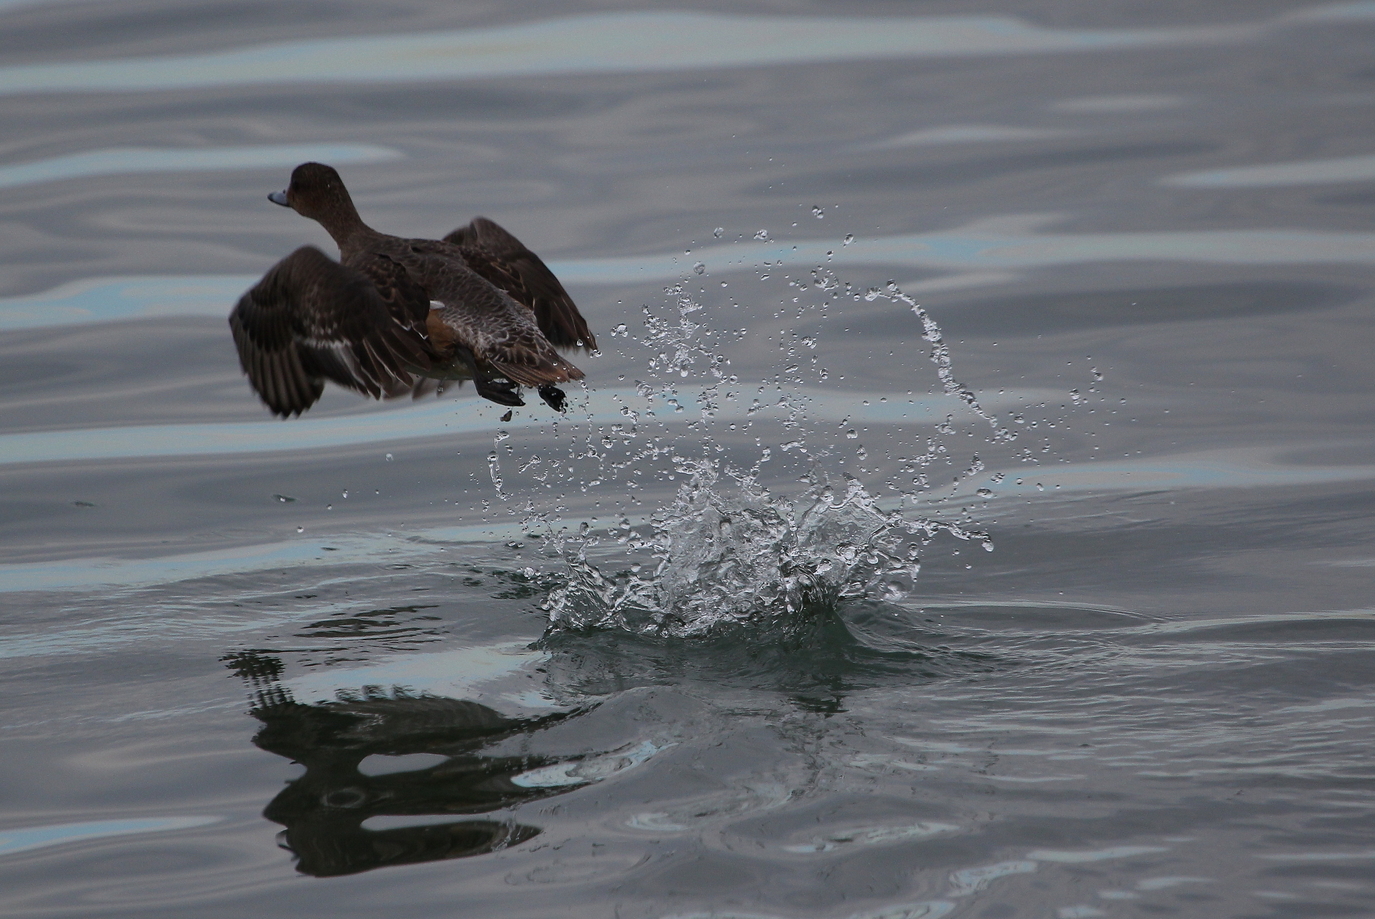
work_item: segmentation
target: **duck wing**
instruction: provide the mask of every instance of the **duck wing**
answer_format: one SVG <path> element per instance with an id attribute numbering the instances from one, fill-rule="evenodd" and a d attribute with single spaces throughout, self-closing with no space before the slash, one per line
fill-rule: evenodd
<path id="1" fill-rule="evenodd" d="M 394 321 L 424 337 L 431 301 L 423 286 L 414 279 L 397 254 L 374 250 L 362 252 L 354 261 L 344 260 L 344 266 L 358 270 L 365 275 Z"/>
<path id="2" fill-rule="evenodd" d="M 228 318 L 242 367 L 262 401 L 278 416 L 298 415 L 320 399 L 325 379 L 376 398 L 414 386 L 413 373 L 431 368 L 433 352 L 427 339 L 409 322 L 397 317 L 367 273 L 336 263 L 315 247 L 302 247 L 276 264 L 242 297 Z"/>
<path id="3" fill-rule="evenodd" d="M 465 260 L 477 274 L 534 312 L 538 327 L 550 343 L 558 347 L 596 350 L 596 340 L 566 290 L 542 260 L 505 229 L 489 219 L 479 216 L 466 226 L 456 229 L 443 239 L 461 248 Z"/>

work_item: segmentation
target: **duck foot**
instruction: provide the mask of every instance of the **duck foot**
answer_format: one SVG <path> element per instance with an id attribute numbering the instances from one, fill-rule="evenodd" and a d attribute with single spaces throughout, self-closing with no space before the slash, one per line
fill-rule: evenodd
<path id="1" fill-rule="evenodd" d="M 543 401 L 556 411 L 561 413 L 565 411 L 565 406 L 566 394 L 559 388 L 551 384 L 547 384 L 539 387 L 538 393 Z"/>
<path id="2" fill-rule="evenodd" d="M 475 388 L 482 397 L 502 405 L 519 407 L 525 405 L 516 384 L 506 381 L 483 380 L 475 378 Z"/>

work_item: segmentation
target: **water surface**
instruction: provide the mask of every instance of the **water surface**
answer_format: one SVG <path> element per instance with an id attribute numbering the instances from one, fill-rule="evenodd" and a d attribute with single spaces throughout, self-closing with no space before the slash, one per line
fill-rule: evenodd
<path id="1" fill-rule="evenodd" d="M 621 8 L 533 3 L 502 6 L 110 2 L 0 3 L 0 265 L 0 680 L 5 688 L 0 903 L 6 916 L 619 916 L 638 919 L 1368 915 L 1372 898 L 1375 442 L 1370 413 L 1375 187 L 1371 3 L 1218 3 L 1191 8 L 1033 2 Z M 373 403 L 334 389 L 301 420 L 272 420 L 241 377 L 224 319 L 239 294 L 279 258 L 304 243 L 335 251 L 322 229 L 263 200 L 308 158 L 338 166 L 367 220 L 384 231 L 435 237 L 482 213 L 517 233 L 563 277 L 602 343 L 566 416 L 481 403 L 468 388 L 426 401 Z"/>

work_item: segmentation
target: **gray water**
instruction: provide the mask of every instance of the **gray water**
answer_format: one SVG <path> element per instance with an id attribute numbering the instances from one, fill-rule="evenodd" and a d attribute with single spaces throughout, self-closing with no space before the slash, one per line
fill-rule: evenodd
<path id="1" fill-rule="evenodd" d="M 1368 2 L 1062 3 L 428 4 L 10 0 L 0 5 L 0 682 L 0 912 L 7 916 L 621 917 L 625 919 L 1375 915 L 1372 335 L 1375 288 L 1375 6 Z M 224 319 L 243 289 L 299 244 L 335 251 L 321 228 L 264 200 L 305 159 L 339 167 L 367 221 L 386 232 L 436 237 L 482 213 L 517 233 L 562 276 L 603 345 L 563 417 L 536 403 L 512 414 L 464 389 L 427 401 L 374 403 L 334 388 L 302 419 L 273 421 L 241 376 Z"/>

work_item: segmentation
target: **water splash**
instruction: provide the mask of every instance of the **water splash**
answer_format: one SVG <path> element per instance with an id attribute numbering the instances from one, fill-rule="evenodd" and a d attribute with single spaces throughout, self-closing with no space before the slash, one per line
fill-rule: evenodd
<path id="1" fill-rule="evenodd" d="M 999 420 L 980 405 L 975 393 L 954 377 L 953 363 L 948 346 L 944 340 L 942 331 L 927 310 L 900 289 L 896 283 L 890 281 L 883 290 L 871 287 L 864 297 L 870 302 L 883 297 L 906 305 L 922 324 L 922 338 L 931 345 L 929 359 L 937 368 L 937 373 L 944 392 L 956 396 L 993 428 L 995 441 L 1013 441 L 1017 435 L 1001 424 Z"/>
<path id="2" fill-rule="evenodd" d="M 632 554 L 628 571 L 606 575 L 588 557 L 594 542 L 583 533 L 572 552 L 563 551 L 568 565 L 567 582 L 552 592 L 546 605 L 552 630 L 613 628 L 670 637 L 698 637 L 731 625 L 750 624 L 787 631 L 804 625 L 812 615 L 832 610 L 843 600 L 875 596 L 892 602 L 907 596 L 920 570 L 920 549 L 942 532 L 992 548 L 988 535 L 930 519 L 911 520 L 883 509 L 858 480 L 848 477 L 839 489 L 821 475 L 811 477 L 805 491 L 795 499 L 773 495 L 751 475 L 724 468 L 718 462 L 675 457 L 678 471 L 689 476 L 671 505 L 651 517 L 647 536 L 632 531 L 621 540 Z"/>
<path id="3" fill-rule="evenodd" d="M 713 302 L 694 267 L 679 283 L 666 288 L 663 305 L 642 307 L 642 331 L 621 323 L 609 336 L 635 385 L 635 394 L 611 396 L 620 406 L 618 420 L 559 418 L 550 423 L 567 447 L 567 454 L 522 452 L 500 432 L 487 459 L 502 513 L 518 516 L 527 534 L 544 536 L 547 557 L 560 567 L 545 605 L 552 631 L 611 629 L 664 637 L 696 637 L 738 625 L 796 634 L 852 599 L 900 601 L 914 588 L 922 550 L 941 534 L 993 548 L 967 506 L 949 503 L 961 482 L 988 474 L 988 462 L 1006 462 L 1017 438 L 955 375 L 949 346 L 933 317 L 895 284 L 866 289 L 844 281 L 823 265 L 799 277 L 781 276 L 781 261 L 755 264 L 759 282 L 778 276 L 772 328 L 737 328 L 728 317 L 745 303 L 723 282 L 720 302 Z M 846 384 L 831 382 L 824 328 L 852 305 L 884 300 L 917 318 L 909 359 L 934 364 L 937 383 L 927 392 L 955 397 L 954 412 L 969 411 L 991 429 L 972 453 L 963 444 L 976 428 L 957 424 L 953 412 L 918 436 L 901 420 L 921 414 L 921 395 L 909 390 L 888 430 L 817 414 L 813 401 L 819 383 L 843 399 Z M 651 485 L 676 478 L 681 484 L 672 501 L 648 503 Z M 566 521 L 563 499 L 571 487 L 582 494 L 585 509 L 576 522 Z M 777 345 L 775 362 L 759 367 L 758 356 Z M 754 368 L 741 381 L 731 356 Z M 974 498 L 985 503 L 994 493 L 986 488 Z M 1029 449 L 1010 458 L 1029 463 Z"/>

